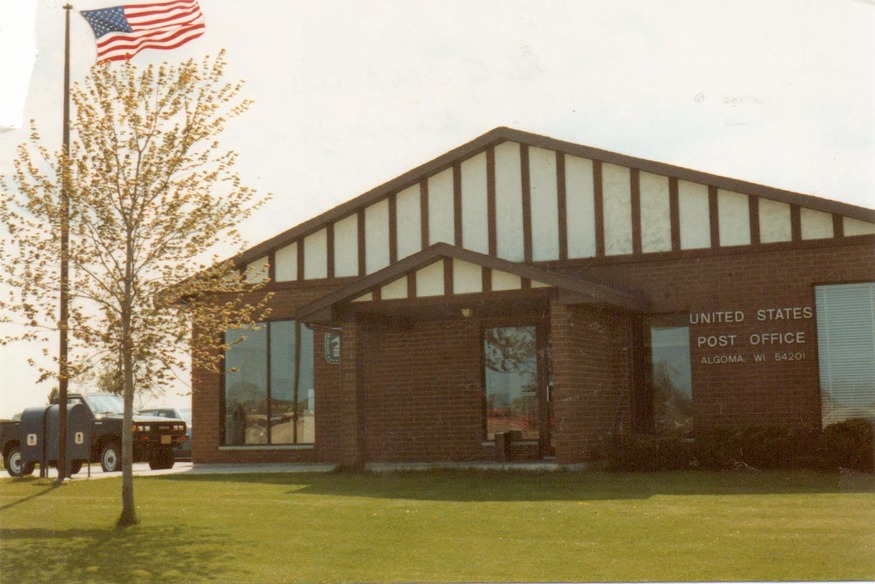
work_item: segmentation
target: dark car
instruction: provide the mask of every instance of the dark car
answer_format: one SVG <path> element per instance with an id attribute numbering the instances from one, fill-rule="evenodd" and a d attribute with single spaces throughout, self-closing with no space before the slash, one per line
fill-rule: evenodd
<path id="1" fill-rule="evenodd" d="M 187 440 L 174 449 L 175 457 L 178 460 L 191 460 L 192 418 L 192 413 L 190 408 L 183 408 L 166 406 L 164 407 L 152 407 L 139 410 L 139 414 L 163 418 L 176 419 L 181 419 L 186 422 L 187 432 Z"/>

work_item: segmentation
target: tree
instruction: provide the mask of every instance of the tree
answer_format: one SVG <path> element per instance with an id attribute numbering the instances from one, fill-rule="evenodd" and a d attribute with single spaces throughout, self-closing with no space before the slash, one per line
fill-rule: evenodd
<path id="1" fill-rule="evenodd" d="M 185 365 L 183 354 L 191 354 L 192 366 L 217 370 L 222 341 L 210 333 L 261 318 L 267 298 L 233 263 L 208 252 L 219 245 L 238 251 L 243 244 L 235 226 L 263 203 L 252 190 L 242 185 L 234 168 L 236 153 L 222 150 L 217 139 L 228 121 L 244 112 L 251 102 L 240 97 L 242 83 L 223 82 L 224 55 L 214 59 L 138 69 L 129 62 L 95 64 L 83 84 L 74 84 L 71 95 L 74 107 L 69 154 L 45 148 L 33 122 L 30 142 L 19 147 L 12 179 L 0 181 L 0 222 L 9 234 L 0 244 L 0 264 L 8 295 L 0 300 L 0 310 L 27 326 L 18 338 L 45 341 L 56 326 L 60 254 L 59 233 L 62 217 L 59 193 L 65 176 L 69 182 L 70 348 L 70 378 L 94 367 L 120 371 L 124 399 L 123 474 L 121 526 L 136 523 L 132 468 L 131 424 L 135 389 L 144 385 L 169 386 Z M 59 375 L 44 369 L 42 379 Z"/>

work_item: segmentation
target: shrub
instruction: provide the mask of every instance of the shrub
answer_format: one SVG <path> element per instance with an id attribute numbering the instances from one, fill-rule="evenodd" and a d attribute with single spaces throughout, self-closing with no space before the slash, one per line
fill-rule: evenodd
<path id="1" fill-rule="evenodd" d="M 823 431 L 823 447 L 824 455 L 829 466 L 849 469 L 864 472 L 872 472 L 875 468 L 875 431 L 873 431 L 873 422 L 865 419 L 851 419 L 827 426 Z"/>
<path id="2" fill-rule="evenodd" d="M 619 470 L 636 470 L 640 471 L 673 470 L 688 468 L 723 469 L 744 468 L 765 469 L 782 469 L 802 467 L 815 468 L 823 467 L 821 431 L 775 426 L 743 426 L 745 427 L 718 428 L 697 432 L 694 439 L 679 434 L 651 435 L 640 434 L 628 438 L 610 453 L 609 467 Z"/>

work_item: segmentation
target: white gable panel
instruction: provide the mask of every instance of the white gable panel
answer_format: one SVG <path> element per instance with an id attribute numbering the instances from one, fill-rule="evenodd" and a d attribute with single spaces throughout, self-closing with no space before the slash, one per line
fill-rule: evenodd
<path id="1" fill-rule="evenodd" d="M 407 299 L 408 287 L 407 275 L 382 287 L 380 296 L 382 300 Z"/>
<path id="2" fill-rule="evenodd" d="M 488 254 L 487 203 L 487 187 L 486 154 L 482 153 L 474 157 L 464 161 L 461 165 L 462 197 L 462 240 L 464 248 L 484 254 Z"/>
<path id="3" fill-rule="evenodd" d="M 707 186 L 686 181 L 678 181 L 681 249 L 696 249 L 707 248 L 711 246 L 710 231 L 710 221 L 709 198 Z"/>
<path id="4" fill-rule="evenodd" d="M 455 223 L 453 187 L 453 169 L 449 168 L 428 178 L 428 191 L 429 239 L 430 245 L 440 242 L 444 242 L 451 245 L 455 244 Z"/>
<path id="5" fill-rule="evenodd" d="M 760 198 L 758 205 L 759 216 L 760 238 L 761 243 L 770 243 L 791 241 L 792 237 L 792 225 L 790 205 L 785 203 L 768 199 Z"/>
<path id="6" fill-rule="evenodd" d="M 529 151 L 530 183 L 532 226 L 532 254 L 535 261 L 555 260 L 559 258 L 558 207 L 558 194 L 556 160 L 556 155 L 555 151 L 532 147 Z"/>
<path id="7" fill-rule="evenodd" d="M 747 195 L 722 190 L 718 190 L 718 206 L 719 240 L 721 246 L 751 245 L 749 200 Z"/>
<path id="8" fill-rule="evenodd" d="M 565 161 L 567 230 L 569 258 L 595 257 L 596 253 L 593 167 L 592 160 L 571 156 L 566 156 Z"/>
<path id="9" fill-rule="evenodd" d="M 801 234 L 803 240 L 831 238 L 834 236 L 832 215 L 828 213 L 802 208 L 801 211 Z"/>
<path id="10" fill-rule="evenodd" d="M 416 293 L 417 297 L 441 296 L 444 295 L 445 286 L 444 273 L 444 265 L 443 261 L 438 261 L 421 269 L 416 272 Z"/>
<path id="11" fill-rule="evenodd" d="M 522 282 L 519 276 L 505 272 L 494 270 L 492 272 L 492 290 L 496 291 L 520 290 L 522 286 Z"/>
<path id="12" fill-rule="evenodd" d="M 373 293 L 369 291 L 369 293 L 354 299 L 353 302 L 366 302 L 373 301 L 374 297 Z"/>
<path id="13" fill-rule="evenodd" d="M 875 224 L 870 223 L 847 217 L 843 217 L 843 225 L 844 235 L 848 236 L 875 234 Z"/>
<path id="14" fill-rule="evenodd" d="M 358 215 L 352 215 L 334 223 L 334 268 L 336 277 L 344 277 L 357 276 L 359 267 L 358 262 Z"/>
<path id="15" fill-rule="evenodd" d="M 269 264 L 267 255 L 252 262 L 247 265 L 244 274 L 246 281 L 250 283 L 257 283 L 264 282 L 268 276 L 268 270 Z"/>
<path id="16" fill-rule="evenodd" d="M 422 250 L 422 234 L 420 198 L 420 185 L 416 184 L 399 192 L 396 196 L 397 240 L 398 257 L 401 259 Z"/>
<path id="17" fill-rule="evenodd" d="M 327 229 L 321 229 L 321 230 L 304 238 L 304 279 L 318 279 L 327 278 L 328 274 L 327 265 Z"/>
<path id="18" fill-rule="evenodd" d="M 495 147 L 497 253 L 500 258 L 512 261 L 521 261 L 525 260 L 523 225 L 521 168 L 520 161 L 520 147 L 518 143 L 510 142 L 505 142 Z"/>
<path id="19" fill-rule="evenodd" d="M 367 274 L 373 273 L 389 265 L 390 256 L 389 249 L 389 201 L 385 199 L 370 206 L 365 209 L 365 265 Z"/>
<path id="20" fill-rule="evenodd" d="M 633 250 L 632 236 L 631 205 L 631 185 L 630 172 L 628 168 L 606 163 L 603 167 L 603 199 L 605 242 L 605 255 L 612 255 L 631 254 Z"/>
<path id="21" fill-rule="evenodd" d="M 279 249 L 275 253 L 275 276 L 277 282 L 293 281 L 297 280 L 298 274 L 298 244 L 296 242 Z"/>
<path id="22" fill-rule="evenodd" d="M 642 249 L 643 253 L 651 253 L 671 251 L 672 247 L 671 234 L 671 222 L 669 181 L 667 177 L 641 172 L 639 176 L 641 215 Z"/>
<path id="23" fill-rule="evenodd" d="M 482 269 L 479 265 L 474 264 L 460 260 L 454 258 L 453 263 L 453 294 L 478 293 L 483 291 L 482 282 L 483 282 Z"/>

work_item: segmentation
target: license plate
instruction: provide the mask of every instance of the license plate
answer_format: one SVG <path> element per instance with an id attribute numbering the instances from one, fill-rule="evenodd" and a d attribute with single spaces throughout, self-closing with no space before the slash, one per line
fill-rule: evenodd
<path id="1" fill-rule="evenodd" d="M 172 444 L 172 437 L 169 435 L 163 435 L 165 436 L 161 436 L 161 444 L 163 445 L 167 445 Z"/>

